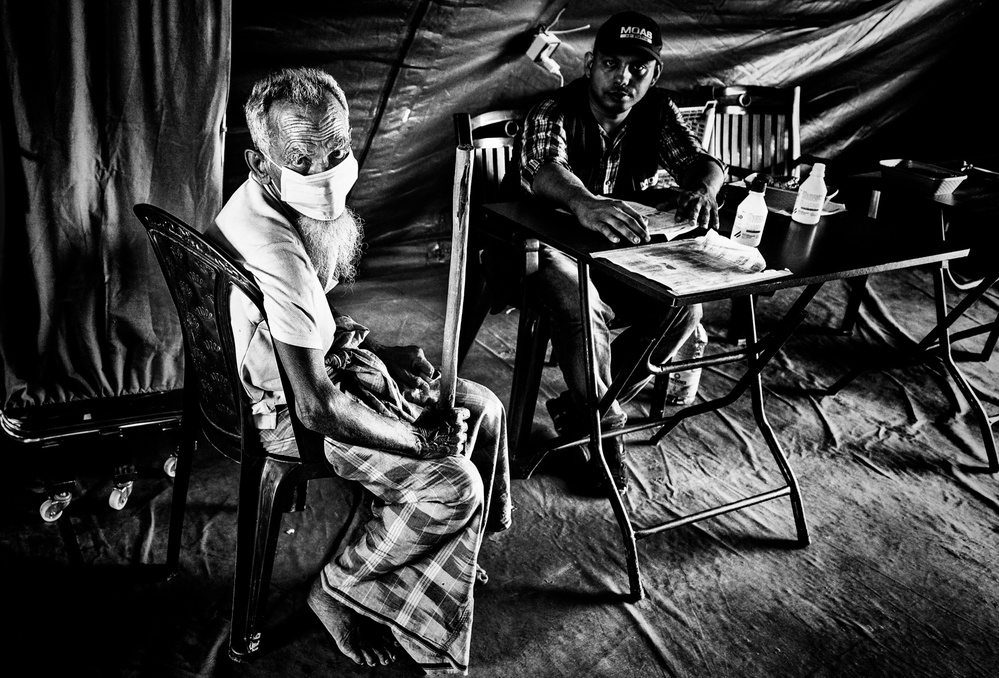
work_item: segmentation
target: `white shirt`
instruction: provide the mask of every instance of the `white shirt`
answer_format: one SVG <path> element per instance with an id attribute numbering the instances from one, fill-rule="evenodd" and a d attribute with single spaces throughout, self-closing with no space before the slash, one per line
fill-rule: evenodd
<path id="1" fill-rule="evenodd" d="M 255 424 L 259 429 L 273 429 L 276 422 L 276 406 L 286 403 L 276 362 L 272 338 L 290 345 L 321 350 L 325 356 L 333 342 L 336 324 L 325 294 L 337 284 L 334 277 L 325 291 L 298 233 L 263 187 L 250 178 L 233 194 L 216 219 L 216 225 L 235 250 L 262 290 L 267 321 L 241 292 L 233 294 L 230 305 L 238 366 L 243 384 L 252 401 Z"/>

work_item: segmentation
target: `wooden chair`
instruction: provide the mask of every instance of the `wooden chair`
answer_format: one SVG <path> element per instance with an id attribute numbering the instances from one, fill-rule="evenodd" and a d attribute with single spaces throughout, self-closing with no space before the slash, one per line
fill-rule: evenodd
<path id="1" fill-rule="evenodd" d="M 798 176 L 801 157 L 800 138 L 801 89 L 797 86 L 785 88 L 739 85 L 726 86 L 701 88 L 703 97 L 717 102 L 713 134 L 707 147 L 710 152 L 729 166 L 731 175 L 741 178 L 753 172 L 763 172 L 778 176 Z"/>
<path id="2" fill-rule="evenodd" d="M 678 105 L 679 112 L 683 120 L 694 134 L 704 149 L 708 151 L 714 128 L 716 102 L 710 100 L 690 105 Z M 677 187 L 676 181 L 664 170 L 660 170 L 657 177 L 656 188 Z M 676 102 L 685 102 L 689 97 L 684 94 L 666 90 Z"/>
<path id="3" fill-rule="evenodd" d="M 678 106 L 682 118 L 706 150 L 710 149 L 715 123 L 715 113 L 717 106 L 717 101 L 709 100 L 702 105 Z"/>
<path id="4" fill-rule="evenodd" d="M 454 116 L 456 142 L 458 149 L 472 147 L 472 161 L 468 239 L 468 254 L 464 288 L 464 303 L 458 345 L 459 365 L 471 346 L 486 315 L 514 308 L 520 311 L 515 365 L 508 408 L 509 445 L 514 457 L 530 437 L 550 333 L 546 317 L 539 313 L 530 293 L 532 274 L 538 270 L 538 240 L 521 240 L 510 234 L 492 233 L 483 228 L 477 207 L 485 203 L 516 199 L 519 194 L 519 158 L 518 135 L 522 126 L 523 112 L 515 110 L 496 110 L 473 116 L 464 112 Z M 456 187 L 463 178 L 455 176 Z"/>
<path id="5" fill-rule="evenodd" d="M 305 428 L 294 414 L 294 394 L 279 363 L 279 367 L 295 433 L 299 457 L 272 455 L 264 452 L 252 420 L 250 403 L 238 374 L 230 312 L 230 295 L 236 290 L 262 309 L 262 294 L 253 279 L 233 259 L 179 219 L 152 205 L 138 204 L 133 211 L 145 227 L 170 290 L 181 321 L 185 350 L 184 407 L 182 421 L 182 451 L 177 475 L 187 471 L 200 434 L 222 454 L 239 463 L 235 565 L 229 656 L 237 662 L 251 657 L 260 647 L 262 611 L 270 581 L 282 513 L 304 509 L 306 484 L 309 479 L 335 476 L 324 455 L 322 436 Z"/>
<path id="6" fill-rule="evenodd" d="M 519 175 L 519 154 L 516 145 L 523 118 L 522 112 L 515 110 L 495 110 L 474 116 L 464 113 L 454 115 L 456 148 L 471 147 L 472 167 L 469 203 L 468 262 L 465 280 L 465 304 L 462 316 L 458 353 L 459 363 L 464 360 L 487 314 L 500 312 L 509 307 L 519 307 L 520 301 L 517 291 L 521 282 L 520 272 L 511 272 L 505 266 L 511 257 L 516 257 L 517 243 L 484 232 L 479 224 L 478 206 L 486 203 L 513 199 L 518 195 Z M 465 178 L 455 175 L 455 187 Z"/>

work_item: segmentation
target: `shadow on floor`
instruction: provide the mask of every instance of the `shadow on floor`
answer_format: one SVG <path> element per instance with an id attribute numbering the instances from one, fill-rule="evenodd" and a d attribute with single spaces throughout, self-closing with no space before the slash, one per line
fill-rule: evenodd
<path id="1" fill-rule="evenodd" d="M 799 477 L 813 544 L 796 549 L 789 503 L 783 498 L 640 541 L 640 561 L 648 596 L 637 604 L 623 602 L 627 587 L 621 538 L 607 501 L 572 494 L 577 455 L 551 456 L 531 478 L 514 482 L 514 527 L 484 540 L 481 559 L 491 581 L 477 590 L 470 676 L 730 676 L 744 678 L 783 676 L 999 676 L 999 651 L 991 636 L 999 623 L 999 562 L 995 557 L 999 495 L 996 477 L 965 472 L 984 461 L 978 429 L 930 365 L 886 369 L 884 317 L 875 318 L 866 313 L 851 337 L 804 331 L 793 337 L 765 373 L 768 415 Z M 164 435 L 135 442 L 133 456 L 144 470 L 126 507 L 116 512 L 106 504 L 111 482 L 99 449 L 72 451 L 78 496 L 58 521 L 46 524 L 38 516 L 41 476 L 52 469 L 41 450 L 5 441 L 3 452 L 11 464 L 0 487 L 0 556 L 5 582 L 3 649 L 51 672 L 108 676 L 413 676 L 412 664 L 364 670 L 343 659 L 304 606 L 305 591 L 329 552 L 330 529 L 322 508 L 334 500 L 326 483 L 315 482 L 307 511 L 285 517 L 270 596 L 263 654 L 253 664 L 235 665 L 226 658 L 236 475 L 234 465 L 205 448 L 199 453 L 185 526 L 180 574 L 166 582 L 155 577 L 165 549 L 171 482 L 159 469 L 175 441 Z M 765 490 L 778 476 L 744 398 L 728 409 L 684 422 L 656 446 L 637 433 L 628 438 L 633 485 L 626 503 L 638 524 Z M 339 304 L 384 342 L 422 344 L 434 362 L 439 360 L 446 270 L 414 259 L 409 266 L 393 267 L 388 259 L 372 259 L 360 281 L 340 294 Z M 462 374 L 488 384 L 507 401 L 516 329 L 516 314 L 489 316 Z M 933 323 L 925 270 L 872 277 L 872 291 L 888 311 L 888 321 L 918 337 Z M 808 323 L 820 327 L 836 323 L 844 304 L 843 290 L 830 286 L 812 302 Z M 965 367 L 989 407 L 999 404 L 999 358 Z M 818 397 L 808 392 L 865 359 L 875 368 L 835 396 Z M 535 424 L 537 437 L 551 435 L 543 403 L 564 388 L 558 370 L 547 368 Z M 701 380 L 701 397 L 715 397 L 733 382 L 735 366 L 706 369 Z M 719 347 L 728 308 L 722 305 L 704 309 L 712 344 Z M 762 327 L 794 298 L 779 293 L 760 304 Z M 995 317 L 997 300 L 989 297 L 978 315 Z M 634 417 L 646 415 L 647 396 L 630 405 Z"/>

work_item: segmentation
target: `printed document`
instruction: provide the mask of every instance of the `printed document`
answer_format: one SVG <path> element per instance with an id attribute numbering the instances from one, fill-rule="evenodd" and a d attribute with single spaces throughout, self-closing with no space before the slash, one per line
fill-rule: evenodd
<path id="1" fill-rule="evenodd" d="M 622 248 L 592 253 L 593 258 L 601 258 L 667 287 L 676 294 L 688 294 L 713 290 L 791 275 L 789 270 L 767 269 L 765 260 L 758 250 L 733 241 L 712 230 L 704 236 L 667 242 Z"/>
<path id="2" fill-rule="evenodd" d="M 696 224 L 691 220 L 678 221 L 675 214 L 675 210 L 670 212 L 659 211 L 654 207 L 631 201 L 624 201 L 646 219 L 647 230 L 650 236 L 660 235 L 665 236 L 666 240 L 671 240 L 682 234 L 698 228 Z M 560 207 L 556 210 L 566 214 L 571 213 L 567 210 Z"/>
<path id="3" fill-rule="evenodd" d="M 667 212 L 660 211 L 655 208 L 635 202 L 625 201 L 646 219 L 646 224 L 650 236 L 660 235 L 665 236 L 666 240 L 671 240 L 682 234 L 697 229 L 697 224 L 692 220 L 677 221 L 675 210 Z"/>

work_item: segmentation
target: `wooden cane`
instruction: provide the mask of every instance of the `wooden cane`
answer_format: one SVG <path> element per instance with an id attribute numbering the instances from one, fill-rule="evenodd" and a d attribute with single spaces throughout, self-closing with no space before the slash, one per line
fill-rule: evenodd
<path id="1" fill-rule="evenodd" d="M 462 144 L 457 147 L 452 208 L 452 240 L 447 301 L 442 354 L 440 404 L 444 407 L 454 407 L 458 364 L 458 346 L 462 312 L 468 236 L 473 151 L 472 146 Z"/>

